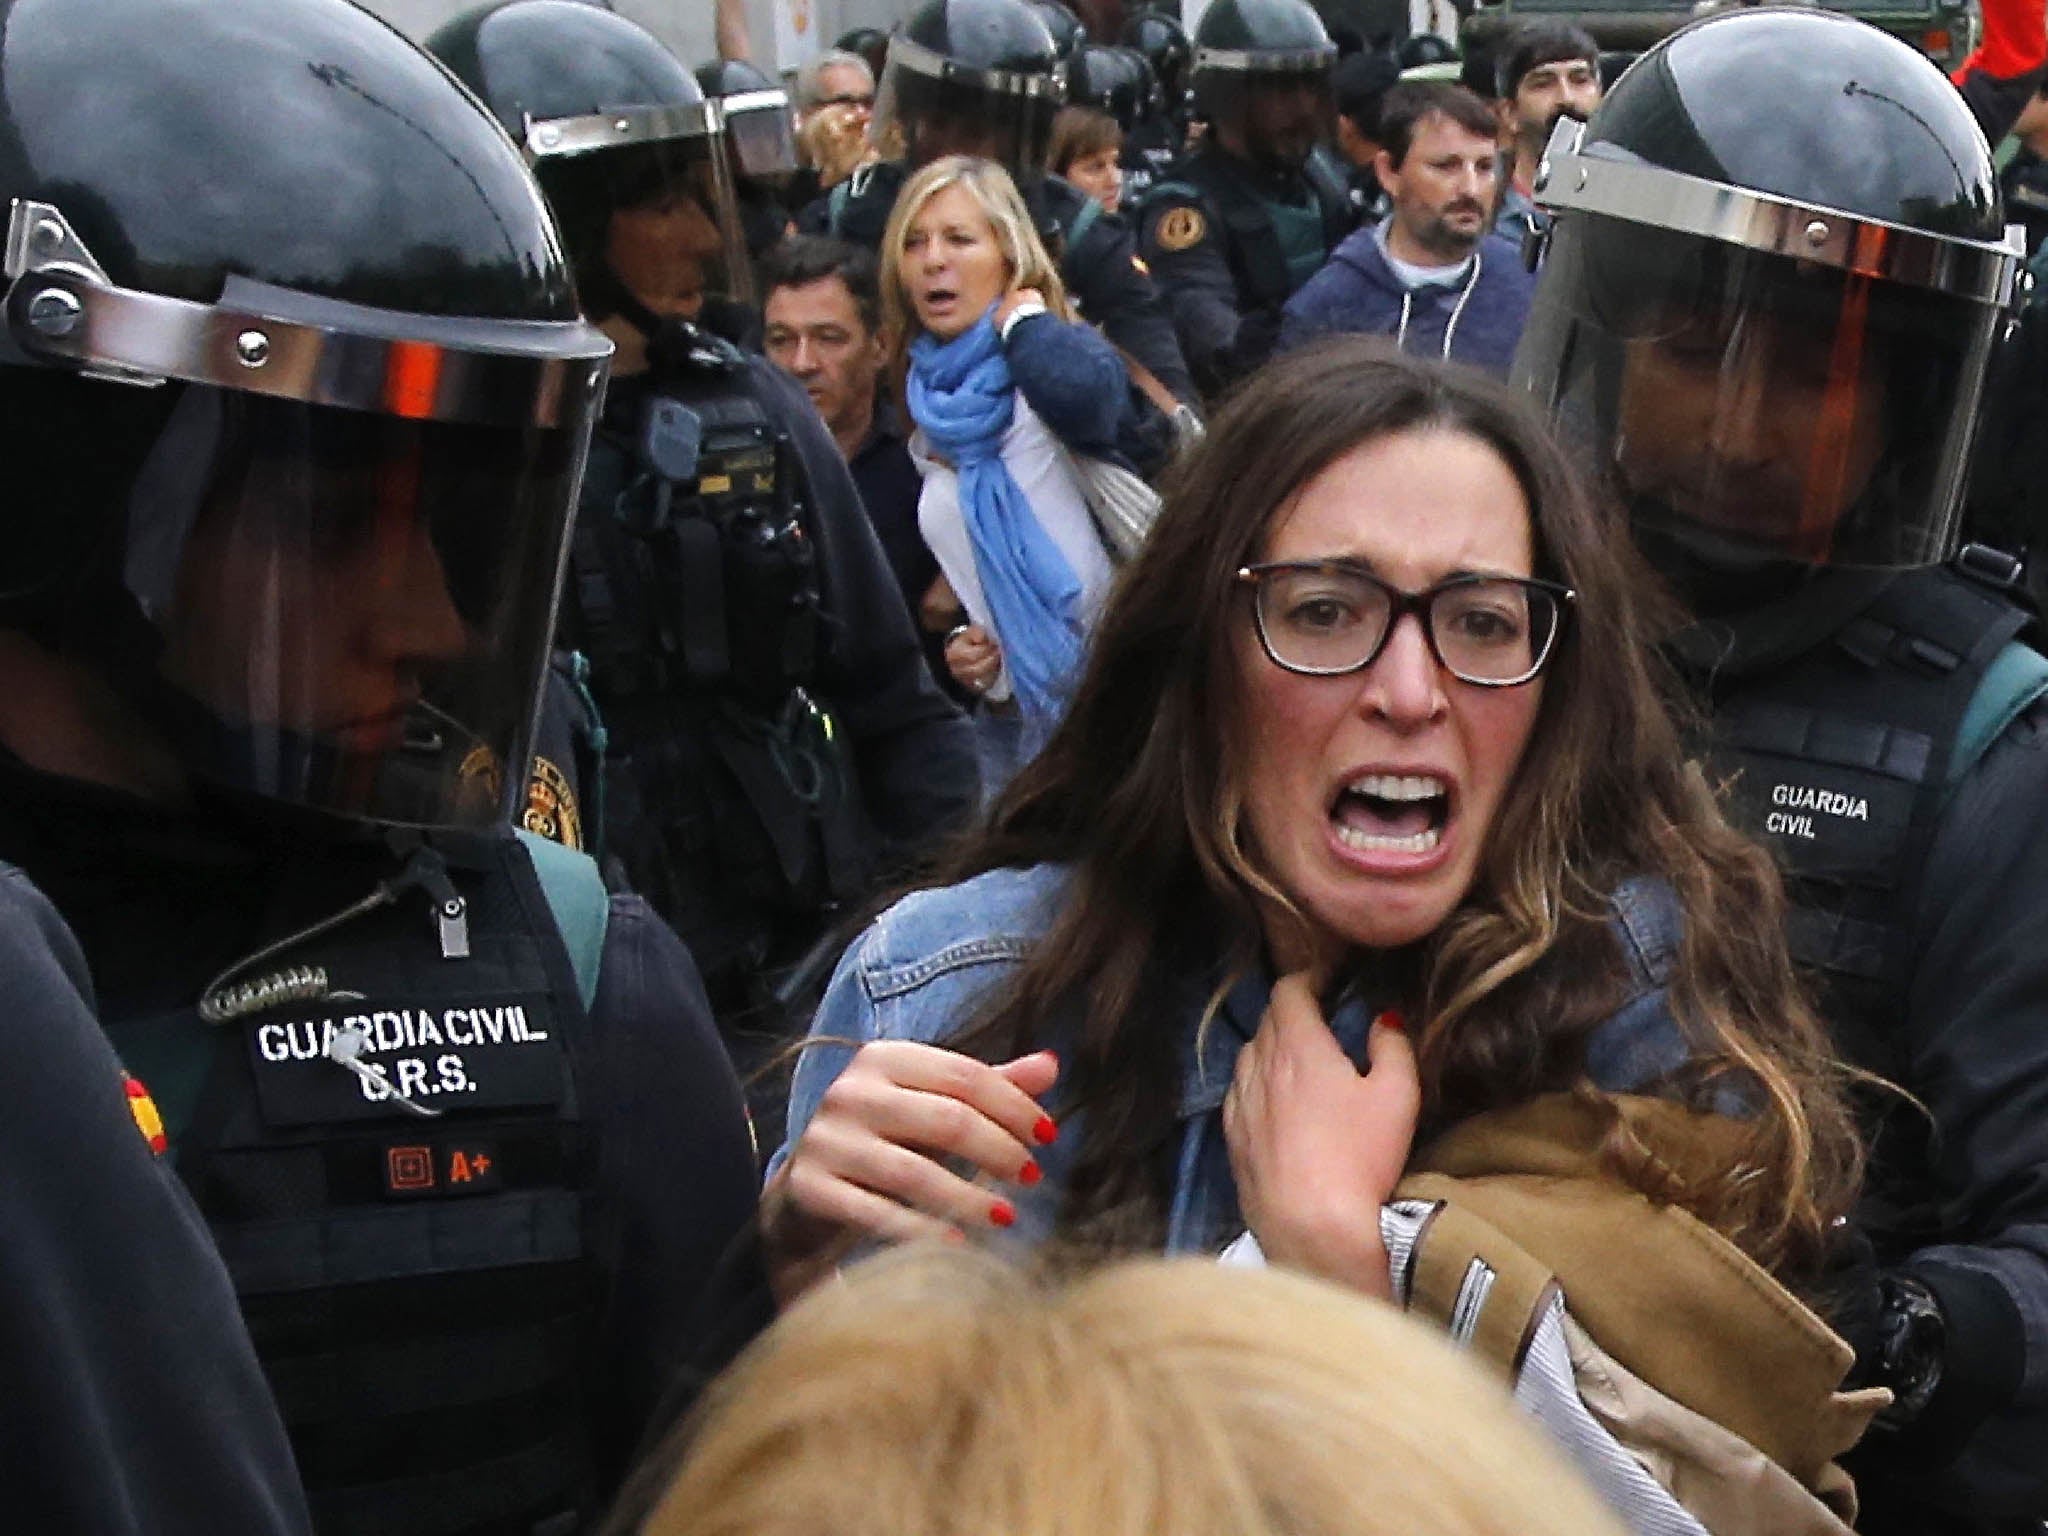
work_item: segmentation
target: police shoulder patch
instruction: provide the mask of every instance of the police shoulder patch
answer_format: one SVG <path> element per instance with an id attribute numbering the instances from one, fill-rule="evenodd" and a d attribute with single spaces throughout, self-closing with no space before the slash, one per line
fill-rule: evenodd
<path id="1" fill-rule="evenodd" d="M 1200 243 L 1207 234 L 1206 220 L 1198 208 L 1182 205 L 1165 210 L 1155 226 L 1154 235 L 1161 249 L 1171 252 L 1185 251 Z"/>
<path id="2" fill-rule="evenodd" d="M 536 754 L 532 760 L 526 805 L 522 815 L 522 824 L 527 831 L 582 852 L 585 846 L 579 804 L 576 794 L 564 772 L 544 756 Z"/>

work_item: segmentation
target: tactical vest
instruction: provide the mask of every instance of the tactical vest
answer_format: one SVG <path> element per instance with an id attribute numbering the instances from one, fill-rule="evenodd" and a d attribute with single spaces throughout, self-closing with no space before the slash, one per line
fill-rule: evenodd
<path id="1" fill-rule="evenodd" d="M 528 854 L 507 834 L 421 842 L 382 898 L 302 939 L 285 933 L 188 1013 L 108 1026 L 116 1045 L 158 1093 L 178 1169 L 211 1227 L 286 1424 L 320 1536 L 474 1536 L 569 1532 L 594 1515 L 584 1382 L 602 1281 L 586 1238 L 586 1201 L 595 1159 L 583 1136 L 568 1040 L 588 1035 L 575 973 Z M 283 911 L 308 911 L 304 890 L 279 892 Z M 345 887 L 360 898 L 372 876 Z M 321 887 L 315 905 L 345 888 Z"/>
<path id="2" fill-rule="evenodd" d="M 867 887 L 871 841 L 841 728 L 811 695 L 823 633 L 821 593 L 809 534 L 810 490 L 795 444 L 746 388 L 744 372 L 706 368 L 665 372 L 657 389 L 622 396 L 594 441 L 572 551 L 572 579 L 562 625 L 591 662 L 590 686 L 607 724 L 606 803 L 611 847 L 636 886 L 681 933 L 713 986 L 759 969 L 788 930 L 807 929 Z"/>
<path id="3" fill-rule="evenodd" d="M 1790 946 L 1795 959 L 1816 978 L 1836 1042 L 1850 1061 L 1896 1082 L 1910 1080 L 1901 1042 L 1905 999 L 1914 953 L 1913 906 L 1936 827 L 1953 787 L 2004 725 L 2042 691 L 2039 669 L 2008 664 L 2035 656 L 2013 643 L 2029 619 L 2001 593 L 1944 566 L 1904 572 L 1831 637 L 1788 663 L 1724 684 L 1714 692 L 1710 767 L 1729 785 L 1733 819 L 1775 851 L 1788 878 Z M 1880 1228 L 1902 1233 L 1932 1218 L 1919 1183 L 1927 1166 L 1921 1117 L 1890 1115 L 1879 1146 Z"/>
<path id="4" fill-rule="evenodd" d="M 1151 197 L 1174 195 L 1202 199 L 1217 214 L 1226 230 L 1225 255 L 1243 310 L 1278 309 L 1325 261 L 1350 228 L 1348 197 L 1343 187 L 1328 185 L 1320 176 L 1299 177 L 1305 200 L 1297 207 L 1277 206 L 1259 195 L 1244 174 L 1212 152 L 1190 156 L 1171 179 L 1158 183 Z"/>

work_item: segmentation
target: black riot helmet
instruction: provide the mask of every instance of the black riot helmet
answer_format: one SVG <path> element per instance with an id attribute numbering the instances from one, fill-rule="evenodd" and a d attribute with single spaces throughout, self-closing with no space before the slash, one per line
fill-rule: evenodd
<path id="1" fill-rule="evenodd" d="M 749 61 L 727 60 L 699 67 L 695 76 L 705 97 L 720 103 L 733 175 L 737 181 L 774 185 L 795 172 L 798 166 L 794 111 L 787 92 Z"/>
<path id="2" fill-rule="evenodd" d="M 342 0 L 267 0 L 256 26 L 245 0 L 0 0 L 0 208 L 7 215 L 5 324 L 0 333 L 0 444 L 23 481 L 0 553 L 0 626 L 97 679 L 125 713 L 123 736 L 198 785 L 359 822 L 479 826 L 504 820 L 523 785 L 570 520 L 610 345 L 580 318 L 558 237 L 520 159 L 488 116 L 430 59 L 385 25 Z M 77 727 L 52 721 L 45 742 Z"/>
<path id="3" fill-rule="evenodd" d="M 833 44 L 835 50 L 857 54 L 866 61 L 874 78 L 879 81 L 886 67 L 890 40 L 887 32 L 871 27 L 859 27 L 842 34 Z"/>
<path id="4" fill-rule="evenodd" d="M 1176 18 L 1162 11 L 1144 8 L 1133 11 L 1125 22 L 1122 41 L 1145 57 L 1158 83 L 1169 113 L 1178 117 L 1183 110 L 1189 86 L 1188 77 L 1192 59 L 1192 47 L 1186 33 Z"/>
<path id="5" fill-rule="evenodd" d="M 884 142 L 891 128 L 900 129 L 909 164 L 918 167 L 946 154 L 966 153 L 997 160 L 1021 178 L 1038 174 L 1048 145 L 1052 121 L 1066 94 L 1065 66 L 1041 17 L 1026 0 L 926 0 L 891 39 L 888 65 L 880 85 L 870 135 Z"/>
<path id="6" fill-rule="evenodd" d="M 1061 0 L 1027 0 L 1046 26 L 1053 40 L 1057 55 L 1062 59 L 1071 59 L 1079 48 L 1089 40 L 1086 27 L 1077 13 Z"/>
<path id="7" fill-rule="evenodd" d="M 1139 53 L 1127 48 L 1085 42 L 1068 62 L 1069 99 L 1072 103 L 1093 108 L 1112 117 L 1127 134 L 1143 119 L 1154 111 L 1157 90 L 1150 68 Z"/>
<path id="8" fill-rule="evenodd" d="M 1297 171 L 1333 125 L 1330 82 L 1336 51 L 1316 10 L 1304 0 L 1215 0 L 1203 14 L 1196 31 L 1192 76 L 1195 113 L 1209 120 L 1220 147 L 1268 169 Z"/>
<path id="9" fill-rule="evenodd" d="M 659 317 L 695 318 L 709 295 L 750 302 L 753 288 L 737 208 L 723 110 L 657 38 L 627 18 L 576 0 L 508 0 L 465 13 L 430 36 L 425 45 L 489 107 L 524 154 L 562 227 L 586 310 L 597 319 L 625 313 L 646 329 Z"/>
<path id="10" fill-rule="evenodd" d="M 1649 551 L 1705 610 L 1734 611 L 1759 598 L 1766 573 L 1794 576 L 1817 565 L 1896 567 L 1942 559 L 1952 544 L 1971 433 L 1990 349 L 2007 322 L 2022 250 L 2003 225 L 1990 150 L 1962 99 L 1938 69 L 1909 46 L 1861 22 L 1813 9 L 1726 12 L 1690 26 L 1646 53 L 1621 77 L 1589 123 L 1559 122 L 1535 183 L 1539 202 L 1559 215 L 1515 373 L 1610 470 Z"/>

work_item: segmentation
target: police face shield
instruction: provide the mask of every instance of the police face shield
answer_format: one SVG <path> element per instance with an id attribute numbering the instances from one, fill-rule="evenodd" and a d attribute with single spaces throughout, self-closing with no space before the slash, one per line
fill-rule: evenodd
<path id="1" fill-rule="evenodd" d="M 1335 117 L 1328 56 L 1312 52 L 1276 61 L 1273 55 L 1222 56 L 1212 49 L 1197 54 L 1196 107 L 1210 120 L 1224 147 L 1254 164 L 1274 171 L 1299 171 L 1316 145 L 1334 135 Z"/>
<path id="2" fill-rule="evenodd" d="M 113 287 L 51 240 L 52 261 L 19 274 L 7 298 L 9 338 L 32 360 L 166 393 L 162 423 L 128 484 L 124 538 L 97 562 L 82 592 L 135 639 L 118 647 L 120 689 L 191 774 L 238 791 L 359 820 L 427 826 L 482 826 L 504 819 L 523 784 L 570 517 L 610 344 L 581 322 L 458 320 L 381 311 L 232 279 L 214 306 Z M 35 320 L 73 312 L 71 327 L 38 327 Z"/>
<path id="3" fill-rule="evenodd" d="M 754 293 L 733 175 L 734 153 L 718 103 L 704 103 L 688 109 L 638 109 L 593 119 L 557 119 L 528 128 L 528 157 L 561 227 L 586 300 L 603 317 L 608 284 L 615 283 L 657 318 L 697 319 L 708 296 L 750 304 Z"/>
<path id="4" fill-rule="evenodd" d="M 1018 177 L 1041 175 L 1055 116 L 1067 93 L 1063 67 L 1045 73 L 967 69 L 901 36 L 892 41 L 888 63 L 879 88 L 869 136 L 879 144 L 899 136 L 908 162 L 916 168 L 951 153 L 996 160 Z"/>
<path id="5" fill-rule="evenodd" d="M 1534 309 L 1517 357 L 1516 375 L 1611 473 L 1615 488 L 1653 549 L 1675 546 L 1692 561 L 1733 571 L 1760 562 L 1895 568 L 1943 559 L 1953 541 L 1969 440 L 1987 354 L 2004 315 L 1993 252 L 1972 246 L 1915 266 L 1901 233 L 1819 210 L 1762 209 L 1741 243 L 1582 208 L 1558 218 Z M 1578 180 L 1572 167 L 1552 165 L 1551 180 Z M 1917 278 L 1934 276 L 1961 287 L 1955 292 Z M 1962 246 L 1922 235 L 1922 245 Z"/>
<path id="6" fill-rule="evenodd" d="M 785 92 L 778 90 L 761 90 L 722 98 L 726 135 L 736 181 L 772 187 L 781 186 L 800 167 L 794 111 Z"/>

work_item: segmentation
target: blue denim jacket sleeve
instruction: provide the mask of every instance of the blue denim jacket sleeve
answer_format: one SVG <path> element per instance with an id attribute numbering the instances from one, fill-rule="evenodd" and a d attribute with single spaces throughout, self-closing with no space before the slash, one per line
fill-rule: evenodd
<path id="1" fill-rule="evenodd" d="M 873 922 L 843 956 L 814 1017 L 792 1082 L 785 1143 L 769 1162 L 771 1178 L 815 1113 L 825 1093 L 862 1044 L 884 1039 L 936 1044 L 954 1033 L 1051 925 L 1064 884 L 1066 871 L 1052 865 L 1027 869 L 999 869 L 954 886 L 915 892 L 895 904 Z"/>

